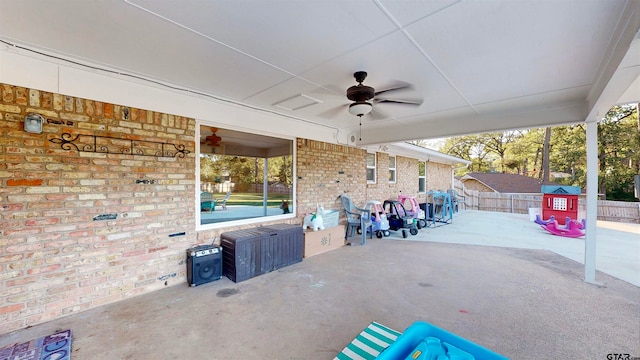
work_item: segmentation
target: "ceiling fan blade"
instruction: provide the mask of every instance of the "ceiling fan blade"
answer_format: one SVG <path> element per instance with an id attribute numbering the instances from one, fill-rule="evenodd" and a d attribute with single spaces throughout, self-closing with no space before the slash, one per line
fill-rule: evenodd
<path id="1" fill-rule="evenodd" d="M 409 84 L 409 83 L 397 81 L 397 82 L 382 89 L 383 90 L 376 91 L 374 96 L 378 96 L 378 95 L 392 91 L 394 91 L 413 88 L 413 85 Z"/>
<path id="2" fill-rule="evenodd" d="M 366 116 L 375 121 L 377 120 L 381 120 L 388 119 L 389 117 L 389 116 L 377 110 L 373 109 L 372 110 L 372 111 Z"/>
<path id="3" fill-rule="evenodd" d="M 415 106 L 419 106 L 421 105 L 423 101 L 418 99 L 414 100 L 401 100 L 383 99 L 379 99 L 381 100 L 376 100 L 376 103 L 397 104 L 411 105 Z"/>
<path id="4" fill-rule="evenodd" d="M 350 104 L 345 104 L 330 109 L 318 114 L 318 116 L 324 118 L 331 119 L 335 118 L 344 113 L 347 113 L 347 109 L 349 105 Z"/>

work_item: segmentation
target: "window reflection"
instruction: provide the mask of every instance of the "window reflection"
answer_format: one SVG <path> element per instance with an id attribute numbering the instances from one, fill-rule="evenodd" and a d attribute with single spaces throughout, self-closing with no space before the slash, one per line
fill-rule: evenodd
<path id="1" fill-rule="evenodd" d="M 199 158 L 200 176 L 199 180 L 200 196 L 200 225 L 224 223 L 225 226 L 234 221 L 245 221 L 249 219 L 263 220 L 267 217 L 293 213 L 293 144 L 292 140 L 211 127 L 206 125 L 200 125 L 200 154 Z"/>

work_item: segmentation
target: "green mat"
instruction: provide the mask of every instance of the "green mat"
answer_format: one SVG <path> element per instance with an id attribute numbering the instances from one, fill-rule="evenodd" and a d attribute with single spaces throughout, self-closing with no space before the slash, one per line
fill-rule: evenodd
<path id="1" fill-rule="evenodd" d="M 373 322 L 366 328 L 333 359 L 336 360 L 369 360 L 374 359 L 385 349 L 392 343 L 394 342 L 401 333 L 375 322 Z"/>

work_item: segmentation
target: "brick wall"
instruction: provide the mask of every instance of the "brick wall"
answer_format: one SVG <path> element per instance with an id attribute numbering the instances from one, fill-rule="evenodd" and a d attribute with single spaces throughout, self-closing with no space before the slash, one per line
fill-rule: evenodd
<path id="1" fill-rule="evenodd" d="M 392 183 L 388 181 L 389 175 L 389 154 L 379 152 L 377 155 L 377 179 L 376 184 L 367 184 L 367 192 L 368 200 L 377 200 L 382 202 L 387 199 L 397 199 L 399 194 L 414 196 L 418 196 L 418 160 L 400 156 L 396 156 L 396 182 Z"/>
<path id="2" fill-rule="evenodd" d="M 194 136 L 195 120 L 187 118 L 7 85 L 0 85 L 0 157 L 2 164 L 0 171 L 0 235 L 0 334 L 20 328 L 185 281 L 184 250 L 196 243 L 194 207 L 195 179 Z M 59 143 L 64 134 L 86 135 L 85 140 L 94 135 L 115 138 L 106 140 L 111 152 L 124 143 L 121 139 L 181 144 L 190 152 L 185 158 L 173 157 L 140 156 L 77 151 L 74 146 Z M 31 112 L 40 113 L 45 119 L 43 134 L 26 133 L 22 128 L 25 115 Z M 147 144 L 146 150 L 155 150 L 153 144 Z M 168 236 L 185 231 L 185 236 Z"/>
<path id="3" fill-rule="evenodd" d="M 0 83 L 0 334 L 169 286 L 186 283 L 185 250 L 195 245 L 219 240 L 220 233 L 242 227 L 235 227 L 195 232 L 195 119 L 7 85 Z M 328 209 L 341 209 L 338 195 L 348 193 L 357 204 L 364 204 L 366 200 L 396 197 L 399 191 L 417 193 L 417 160 L 397 156 L 397 183 L 387 183 L 388 155 L 380 153 L 378 161 L 378 184 L 366 185 L 365 150 L 304 139 L 297 139 L 297 218 L 281 222 L 300 223 L 305 213 L 314 211 L 317 201 Z M 65 142 L 78 135 L 85 135 L 84 140 L 99 136 L 113 152 L 127 140 L 184 145 L 188 155 L 183 158 L 175 156 L 148 156 L 82 151 Z M 32 112 L 43 115 L 45 122 L 42 135 L 27 133 L 22 129 L 25 115 Z M 146 153 L 156 150 L 153 144 L 140 147 Z M 443 167 L 443 171 L 450 177 L 450 167 Z"/>
<path id="4" fill-rule="evenodd" d="M 419 202 L 425 202 L 424 194 L 418 194 L 418 160 L 401 156 L 396 156 L 396 182 L 391 184 L 388 180 L 389 162 L 389 154 L 377 152 L 377 180 L 375 184 L 367 184 L 366 177 L 366 151 L 361 149 L 304 139 L 297 139 L 297 211 L 300 219 L 307 213 L 315 210 L 316 202 L 323 204 L 326 209 L 342 209 L 339 199 L 340 194 L 347 193 L 358 206 L 362 206 L 369 200 L 377 200 L 382 202 L 387 199 L 396 199 L 399 194 L 416 196 Z M 451 166 L 430 162 L 427 165 L 427 183 L 428 189 L 449 189 L 451 185 Z"/>
<path id="5" fill-rule="evenodd" d="M 433 162 L 426 162 L 426 183 L 427 191 L 433 190 L 436 191 L 445 191 L 452 188 L 452 179 L 451 166 L 449 165 L 441 164 Z"/>
<path id="6" fill-rule="evenodd" d="M 369 200 L 377 200 L 382 202 L 387 199 L 396 199 L 399 194 L 416 196 L 420 202 L 425 202 L 424 195 L 418 194 L 418 160 L 400 156 L 396 156 L 396 182 L 391 184 L 388 180 L 389 162 L 389 155 L 385 153 L 377 153 L 377 182 L 373 184 L 367 184 L 366 177 L 366 151 L 361 149 L 304 139 L 297 139 L 297 212 L 300 219 L 307 213 L 315 210 L 317 202 L 322 204 L 327 209 L 343 209 L 339 200 L 339 194 L 347 193 L 358 206 L 362 206 Z M 451 176 L 451 166 L 429 163 L 427 170 L 427 176 L 435 183 L 447 184 L 446 189 L 450 188 Z"/>
<path id="7" fill-rule="evenodd" d="M 341 194 L 346 193 L 357 203 L 363 203 L 367 195 L 365 151 L 361 149 L 345 146 L 304 139 L 297 139 L 297 161 L 296 165 L 297 187 L 297 214 L 301 220 L 306 213 L 315 211 L 317 203 L 321 203 L 326 210 L 331 209 L 341 210 L 342 208 L 339 198 Z"/>

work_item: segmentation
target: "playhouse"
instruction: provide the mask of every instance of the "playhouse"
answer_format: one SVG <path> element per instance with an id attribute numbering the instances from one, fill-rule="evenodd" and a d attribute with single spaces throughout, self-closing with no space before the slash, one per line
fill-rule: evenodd
<path id="1" fill-rule="evenodd" d="M 543 194 L 542 209 L 542 219 L 549 219 L 553 216 L 561 225 L 565 225 L 565 219 L 569 218 L 577 220 L 578 216 L 578 196 L 581 192 L 580 187 L 574 186 L 543 185 L 540 190 Z"/>

